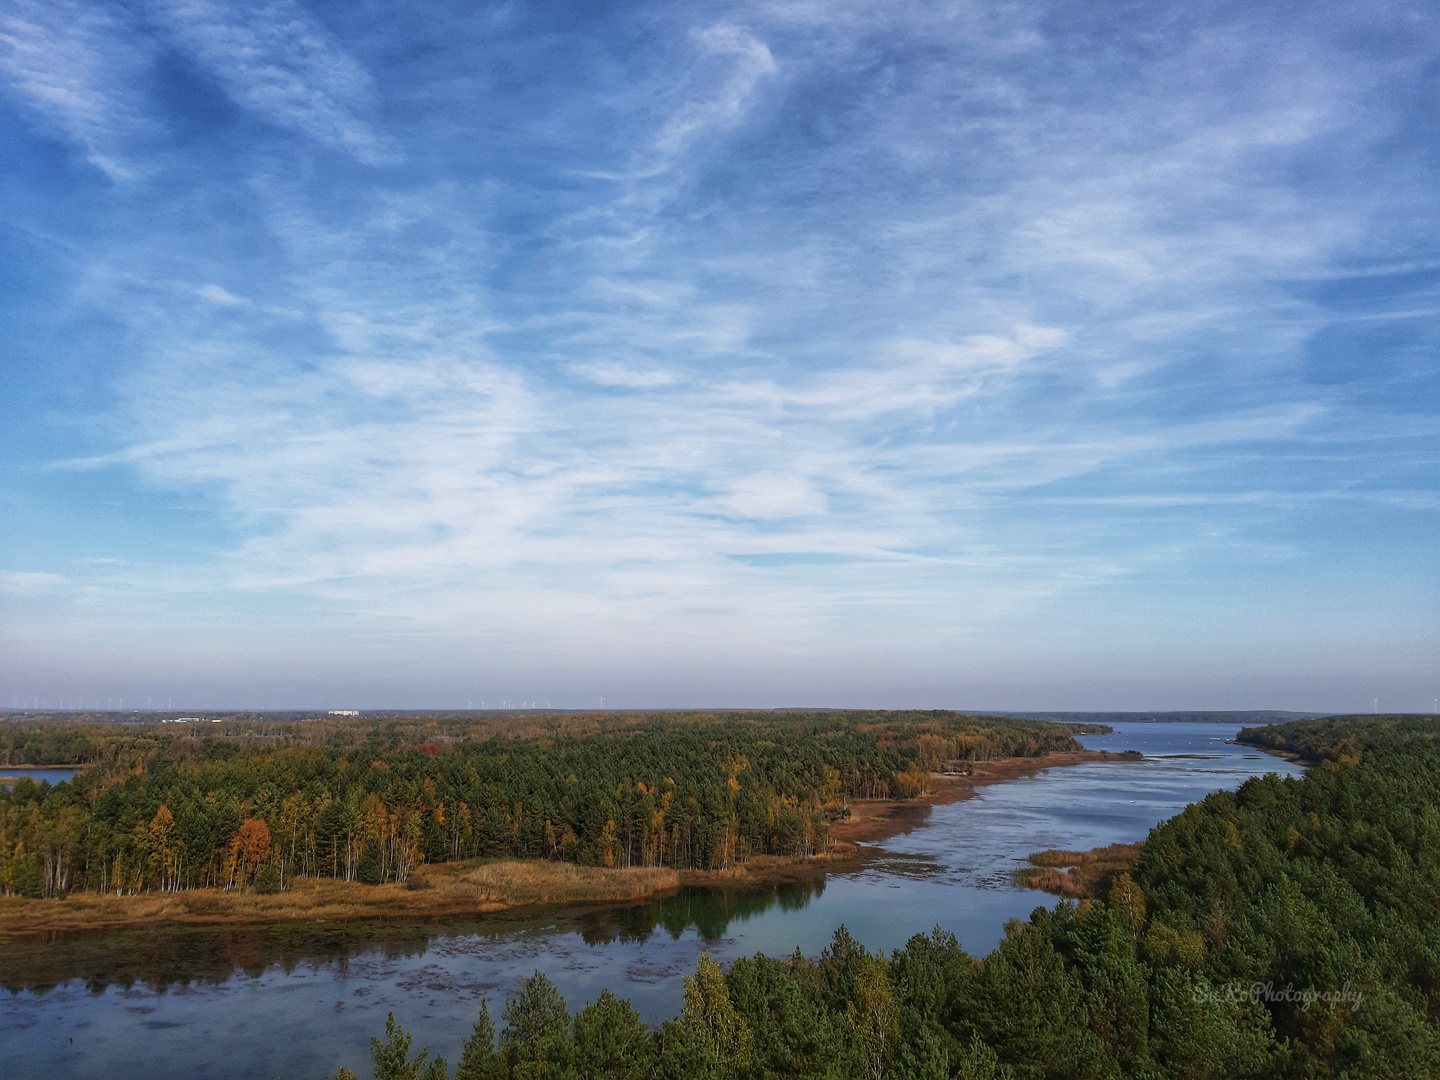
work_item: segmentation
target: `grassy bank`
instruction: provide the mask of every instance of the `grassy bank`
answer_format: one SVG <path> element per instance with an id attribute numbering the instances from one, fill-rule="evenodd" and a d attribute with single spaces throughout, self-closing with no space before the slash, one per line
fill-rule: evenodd
<path id="1" fill-rule="evenodd" d="M 298 878 L 283 892 L 267 895 L 248 889 L 197 889 L 174 892 L 153 891 L 127 896 L 76 893 L 63 899 L 0 898 L 0 936 L 54 930 L 131 926 L 160 923 L 189 924 L 264 923 L 297 920 L 318 922 L 395 917 L 437 917 L 481 914 L 518 906 L 630 900 L 673 889 L 679 885 L 679 874 L 668 868 L 608 869 L 541 860 L 509 860 L 505 861 L 449 863 L 421 866 L 405 884 L 366 885 L 326 879 Z"/>

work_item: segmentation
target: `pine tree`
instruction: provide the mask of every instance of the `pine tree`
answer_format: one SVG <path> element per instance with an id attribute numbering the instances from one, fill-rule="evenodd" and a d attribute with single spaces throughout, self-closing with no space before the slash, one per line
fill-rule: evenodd
<path id="1" fill-rule="evenodd" d="M 495 1029 L 488 1011 L 488 1002 L 482 998 L 479 1015 L 473 1027 L 472 1035 L 462 1041 L 462 1054 L 456 1070 L 455 1080 L 485 1080 L 497 1074 L 497 1061 L 494 1049 Z"/>
<path id="2" fill-rule="evenodd" d="M 551 981 L 543 974 L 537 971 L 522 983 L 518 997 L 507 1001 L 503 1016 L 506 1025 L 500 1036 L 501 1051 L 513 1078 L 556 1076 L 565 1066 L 570 1051 L 569 1036 L 570 1016 L 564 999 Z"/>
<path id="3" fill-rule="evenodd" d="M 413 1058 L 408 1057 L 412 1038 L 404 1029 L 397 1025 L 392 1012 L 387 1014 L 386 1039 L 383 1043 L 377 1038 L 371 1037 L 371 1057 L 377 1080 L 448 1080 L 448 1071 L 445 1059 L 438 1056 L 427 1064 L 430 1048 L 426 1048 Z"/>
<path id="4" fill-rule="evenodd" d="M 627 1000 L 618 998 L 606 988 L 595 1002 L 582 1009 L 574 1018 L 574 1042 L 572 1066 L 578 1080 L 640 1080 L 648 1075 L 653 1059 L 653 1046 L 651 1036 L 639 1014 Z"/>

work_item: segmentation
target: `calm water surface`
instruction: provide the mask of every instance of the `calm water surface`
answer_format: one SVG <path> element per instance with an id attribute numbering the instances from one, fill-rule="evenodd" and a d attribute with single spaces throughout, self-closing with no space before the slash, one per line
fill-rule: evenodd
<path id="1" fill-rule="evenodd" d="M 70 781 L 78 770 L 66 768 L 28 768 L 5 766 L 0 766 L 0 780 L 0 785 L 7 787 L 11 786 L 8 780 L 29 777 L 37 783 L 46 782 L 56 784 Z"/>
<path id="2" fill-rule="evenodd" d="M 867 946 L 889 950 L 937 924 L 956 933 L 967 950 L 981 956 L 998 944 L 1006 919 L 1025 916 L 1052 897 L 1011 887 L 1010 874 L 1030 852 L 1052 848 L 1078 849 L 1143 839 L 1150 828 L 1207 793 L 1264 773 L 1299 774 L 1295 765 L 1227 742 L 1239 728 L 1213 724 L 1117 724 L 1113 735 L 1080 737 L 1089 749 L 1139 750 L 1147 756 L 1139 764 L 1099 763 L 1059 768 L 980 789 L 975 799 L 935 808 L 923 825 L 885 842 L 876 859 L 860 871 L 812 885 L 743 893 L 696 889 L 637 905 L 502 917 L 471 923 L 365 925 L 323 929 L 289 927 L 112 933 L 7 944 L 0 960 L 0 1076 L 123 1080 L 160 1076 L 321 1079 L 346 1064 L 368 1076 L 368 1038 L 381 1031 L 390 1009 L 417 1039 L 454 1060 L 484 996 L 497 1017 L 505 995 L 535 969 L 548 973 L 575 1009 L 608 985 L 655 1022 L 678 1011 L 681 979 L 707 948 L 724 962 L 753 952 L 817 954 L 842 922 Z"/>

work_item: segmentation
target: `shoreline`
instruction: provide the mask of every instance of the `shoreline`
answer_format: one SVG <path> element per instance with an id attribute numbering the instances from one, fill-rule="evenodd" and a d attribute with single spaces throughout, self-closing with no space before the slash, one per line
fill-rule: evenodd
<path id="1" fill-rule="evenodd" d="M 1238 745 L 1257 750 L 1262 753 L 1280 758 L 1289 762 L 1301 765 L 1307 768 L 1313 767 L 1321 762 L 1309 759 L 1297 752 L 1259 746 L 1254 744 L 1231 739 L 1231 745 Z"/>
<path id="2" fill-rule="evenodd" d="M 1050 768 L 1106 761 L 1132 763 L 1144 760 L 1139 751 L 1052 751 L 1035 757 L 1010 757 L 974 763 L 971 773 L 931 773 L 931 790 L 918 798 L 907 800 L 860 800 L 849 803 L 850 817 L 830 823 L 830 842 L 826 852 L 806 857 L 757 856 L 731 871 L 682 871 L 681 884 L 710 887 L 764 885 L 813 880 L 828 873 L 855 871 L 876 855 L 876 848 L 867 847 L 923 825 L 932 808 L 975 798 L 977 788 L 1014 779 Z"/>
<path id="3" fill-rule="evenodd" d="M 813 880 L 829 873 L 855 870 L 875 855 L 871 845 L 922 825 L 933 807 L 973 798 L 977 788 L 1056 767 L 1102 761 L 1140 761 L 1140 753 L 1080 750 L 976 762 L 968 774 L 931 773 L 931 791 L 912 800 L 867 800 L 848 803 L 849 817 L 831 823 L 828 850 L 809 857 L 758 856 L 728 871 L 677 871 L 667 868 L 609 869 L 542 860 L 506 860 L 427 864 L 417 867 L 406 884 L 367 885 L 300 876 L 281 894 L 261 895 L 248 888 L 149 892 L 128 896 L 77 892 L 60 899 L 0 898 L 0 939 L 41 933 L 113 929 L 143 925 L 208 926 L 307 923 L 404 918 L 457 918 L 530 908 L 632 902 L 690 887 L 746 889 Z"/>
<path id="4" fill-rule="evenodd" d="M 399 919 L 441 919 L 493 914 L 521 908 L 635 901 L 679 888 L 679 873 L 668 868 L 609 869 L 538 860 L 465 861 L 422 865 L 402 884 L 367 885 L 324 878 L 297 877 L 282 893 L 258 894 L 247 888 L 147 892 L 126 896 L 80 892 L 58 899 L 0 898 L 0 940 L 40 933 L 117 929 L 146 925 L 197 926 L 232 926 L 288 923 L 321 925 L 343 921 Z"/>
<path id="5" fill-rule="evenodd" d="M 1116 843 L 1084 851 L 1050 850 L 1030 854 L 1027 859 L 1031 866 L 1016 871 L 1013 876 L 1017 885 L 1063 898 L 1080 900 L 1099 899 L 1107 893 L 1116 875 L 1133 871 L 1138 863 L 1146 841 L 1141 840 L 1131 843 Z M 1296 752 L 1269 748 L 1233 739 L 1226 741 L 1228 745 L 1243 746 L 1294 763 L 1310 767 L 1315 764 Z"/>

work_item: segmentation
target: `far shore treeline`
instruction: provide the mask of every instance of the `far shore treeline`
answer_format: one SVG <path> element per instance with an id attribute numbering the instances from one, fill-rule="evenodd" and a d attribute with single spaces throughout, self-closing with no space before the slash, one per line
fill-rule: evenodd
<path id="1" fill-rule="evenodd" d="M 826 848 L 829 821 L 845 814 L 850 800 L 917 797 L 928 791 L 931 771 L 964 770 L 970 762 L 1080 748 L 1072 736 L 1087 727 L 936 712 L 847 713 L 582 715 L 485 719 L 396 719 L 142 727 L 72 722 L 16 722 L 0 726 L 0 766 L 84 765 L 73 781 L 52 786 L 22 778 L 0 797 L 0 890 L 9 895 L 57 897 L 76 890 L 115 892 L 245 887 L 274 892 L 298 874 L 367 883 L 404 882 L 417 864 L 480 857 L 554 858 L 589 865 L 725 870 L 758 854 L 804 856 Z"/>

